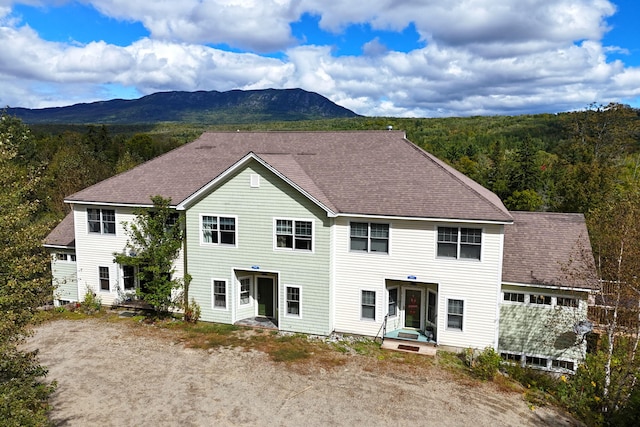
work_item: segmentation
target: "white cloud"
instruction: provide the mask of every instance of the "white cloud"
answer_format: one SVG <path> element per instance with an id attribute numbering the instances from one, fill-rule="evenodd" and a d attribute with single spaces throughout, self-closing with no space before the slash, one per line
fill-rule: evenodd
<path id="1" fill-rule="evenodd" d="M 640 69 L 607 60 L 607 54 L 619 48 L 602 46 L 601 38 L 606 29 L 605 19 L 614 12 L 612 4 L 604 0 L 452 0 L 445 2 L 370 0 L 365 8 L 359 3 L 316 0 L 199 0 L 169 1 L 87 0 L 105 15 L 118 19 L 142 22 L 152 35 L 122 47 L 96 41 L 80 46 L 44 41 L 28 26 L 0 17 L 0 81 L 3 88 L 0 99 L 3 105 L 39 107 L 107 99 L 112 85 L 145 94 L 163 90 L 219 90 L 299 87 L 319 93 L 362 115 L 435 116 L 559 111 L 583 107 L 592 101 L 605 102 L 640 97 Z M 322 27 L 336 32 L 353 23 L 369 23 L 373 28 L 401 30 L 413 22 L 427 46 L 407 53 L 391 51 L 377 37 L 362 46 L 365 56 L 335 56 L 331 46 L 294 45 L 289 25 L 304 13 L 320 14 Z M 281 59 L 250 53 L 234 53 L 210 47 L 204 44 L 224 43 L 258 52 L 280 50 L 286 55 Z M 0 16 L 12 3 L 0 0 Z"/>

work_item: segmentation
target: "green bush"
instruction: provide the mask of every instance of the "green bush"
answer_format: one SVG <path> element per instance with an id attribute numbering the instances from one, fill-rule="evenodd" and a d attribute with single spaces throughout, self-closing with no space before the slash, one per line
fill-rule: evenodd
<path id="1" fill-rule="evenodd" d="M 88 314 L 92 314 L 100 311 L 102 305 L 100 297 L 95 294 L 92 289 L 87 288 L 84 298 L 80 305 L 80 309 L 83 313 Z"/>
<path id="2" fill-rule="evenodd" d="M 478 378 L 484 380 L 492 380 L 499 370 L 502 360 L 499 354 L 491 347 L 487 347 L 480 353 L 475 356 L 471 356 L 470 367 L 473 375 Z"/>

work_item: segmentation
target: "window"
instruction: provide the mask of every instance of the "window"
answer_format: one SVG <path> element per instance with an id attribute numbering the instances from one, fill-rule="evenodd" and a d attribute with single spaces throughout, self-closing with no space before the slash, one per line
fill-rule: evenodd
<path id="1" fill-rule="evenodd" d="M 250 303 L 251 283 L 251 279 L 250 277 L 240 278 L 240 305 L 246 305 Z"/>
<path id="2" fill-rule="evenodd" d="M 286 303 L 287 315 L 298 317 L 300 316 L 300 288 L 296 287 L 291 287 L 287 286 L 286 291 Z"/>
<path id="3" fill-rule="evenodd" d="M 124 290 L 127 291 L 134 290 L 136 286 L 136 270 L 134 266 L 124 265 L 122 266 L 123 276 L 123 282 Z"/>
<path id="4" fill-rule="evenodd" d="M 277 248 L 312 251 L 313 224 L 311 221 L 277 219 L 275 228 L 276 240 L 276 246 Z"/>
<path id="5" fill-rule="evenodd" d="M 574 362 L 570 361 L 560 360 L 552 360 L 552 367 L 554 368 L 567 370 L 574 371 Z"/>
<path id="6" fill-rule="evenodd" d="M 525 295 L 521 293 L 505 292 L 504 293 L 504 301 L 517 302 L 524 303 L 524 299 Z"/>
<path id="7" fill-rule="evenodd" d="M 427 321 L 433 324 L 435 324 L 436 320 L 436 303 L 437 299 L 436 297 L 436 293 L 429 291 L 428 293 L 427 316 Z"/>
<path id="8" fill-rule="evenodd" d="M 226 282 L 219 280 L 213 280 L 213 308 L 222 309 L 226 309 Z"/>
<path id="9" fill-rule="evenodd" d="M 201 217 L 202 243 L 213 244 L 232 245 L 236 245 L 236 220 L 232 217 L 223 217 L 204 215 Z"/>
<path id="10" fill-rule="evenodd" d="M 577 308 L 578 306 L 578 301 L 576 298 L 558 297 L 557 300 L 557 305 L 560 306 Z"/>
<path id="11" fill-rule="evenodd" d="M 398 293 L 398 288 L 392 288 L 388 289 L 388 315 L 389 317 L 393 317 L 397 315 Z"/>
<path id="12" fill-rule="evenodd" d="M 369 291 L 363 290 L 361 294 L 361 318 L 366 319 L 375 320 L 376 297 L 376 293 L 373 291 Z"/>
<path id="13" fill-rule="evenodd" d="M 521 360 L 521 355 L 519 354 L 505 353 L 500 353 L 501 358 L 506 361 L 511 362 L 520 362 Z"/>
<path id="14" fill-rule="evenodd" d="M 116 234 L 115 210 L 107 209 L 87 209 L 88 226 L 88 230 L 90 233 L 109 234 Z"/>
<path id="15" fill-rule="evenodd" d="M 448 299 L 447 324 L 447 329 L 462 330 L 463 328 L 463 321 L 464 301 L 455 299 Z"/>
<path id="16" fill-rule="evenodd" d="M 56 253 L 56 260 L 60 262 L 76 262 L 76 255 L 74 254 L 60 253 Z"/>
<path id="17" fill-rule="evenodd" d="M 356 222 L 352 222 L 350 225 L 350 249 L 353 251 L 376 252 L 389 253 L 389 224 L 368 223 Z"/>
<path id="18" fill-rule="evenodd" d="M 551 298 L 550 296 L 535 294 L 530 294 L 529 298 L 530 304 L 547 305 L 551 305 Z"/>
<path id="19" fill-rule="evenodd" d="M 546 368 L 548 359 L 539 357 L 531 356 L 526 356 L 526 360 L 525 361 L 527 365 L 538 367 Z"/>
<path id="20" fill-rule="evenodd" d="M 437 256 L 447 258 L 475 259 L 480 260 L 481 251 L 482 229 L 467 228 L 438 227 L 437 248 Z"/>
<path id="21" fill-rule="evenodd" d="M 99 267 L 99 276 L 100 290 L 103 291 L 110 291 L 109 267 L 101 267 L 103 266 Z"/>

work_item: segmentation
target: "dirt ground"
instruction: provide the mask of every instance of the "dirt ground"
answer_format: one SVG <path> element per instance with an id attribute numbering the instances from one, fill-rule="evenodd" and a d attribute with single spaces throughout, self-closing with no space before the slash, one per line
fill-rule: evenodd
<path id="1" fill-rule="evenodd" d="M 26 347 L 40 350 L 40 360 L 49 370 L 48 380 L 57 380 L 58 388 L 51 401 L 53 408 L 51 417 L 56 426 L 261 426 L 265 425 L 284 426 L 410 426 L 573 426 L 571 419 L 549 407 L 530 409 L 519 393 L 499 391 L 494 385 L 456 380 L 442 373 L 418 378 L 403 372 L 378 372 L 367 367 L 363 357 L 355 356 L 345 365 L 303 373 L 287 368 L 286 364 L 272 362 L 265 353 L 237 349 L 204 350 L 185 348 L 170 332 L 138 333 L 126 324 L 87 319 L 83 320 L 59 320 L 40 325 Z"/>

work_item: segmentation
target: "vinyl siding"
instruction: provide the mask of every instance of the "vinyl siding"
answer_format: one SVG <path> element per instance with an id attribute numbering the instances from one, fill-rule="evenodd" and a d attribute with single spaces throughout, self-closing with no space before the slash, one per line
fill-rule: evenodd
<path id="1" fill-rule="evenodd" d="M 331 221 L 323 210 L 257 162 L 252 162 L 230 176 L 209 194 L 189 208 L 186 215 L 187 235 L 188 271 L 192 278 L 189 294 L 201 305 L 201 320 L 234 324 L 239 319 L 256 316 L 256 285 L 258 276 L 266 276 L 274 278 L 277 289 L 277 299 L 279 328 L 283 330 L 327 335 L 331 330 L 329 319 L 330 271 L 329 253 Z M 313 252 L 274 249 L 274 218 L 304 220 L 314 222 Z M 202 214 L 235 217 L 237 233 L 235 248 L 230 246 L 200 244 L 200 218 Z M 229 285 L 228 310 L 214 310 L 211 303 L 211 282 L 213 278 L 226 281 Z M 285 292 L 287 286 L 296 286 L 302 289 L 302 316 L 298 318 L 283 316 L 286 305 Z M 239 307 L 239 277 L 252 276 L 253 284 L 252 305 Z M 252 173 L 260 175 L 260 186 L 256 188 L 250 185 Z"/>
<path id="2" fill-rule="evenodd" d="M 502 292 L 514 292 L 527 294 L 539 294 L 551 296 L 553 305 L 544 305 L 502 301 L 500 307 L 500 318 L 499 351 L 542 357 L 577 360 L 583 360 L 586 350 L 586 342 L 576 342 L 576 337 L 572 330 L 575 323 L 587 319 L 587 294 L 583 292 L 572 292 L 543 288 L 510 286 L 505 285 Z M 578 308 L 556 306 L 555 299 L 559 296 L 579 299 L 579 304 Z"/>
<path id="3" fill-rule="evenodd" d="M 479 348 L 487 346 L 495 347 L 497 302 L 500 289 L 500 275 L 503 229 L 501 225 L 484 224 L 479 225 L 403 220 L 387 221 L 390 225 L 389 254 L 350 252 L 350 219 L 342 217 L 336 221 L 336 278 L 335 327 L 338 331 L 368 335 L 375 335 L 379 330 L 387 310 L 386 283 L 396 279 L 409 287 L 411 283 L 422 284 L 423 289 L 437 287 L 437 336 L 439 344 L 463 348 L 469 346 Z M 437 226 L 479 228 L 483 230 L 482 238 L 481 261 L 436 258 Z M 448 298 L 465 300 L 463 331 L 452 331 L 446 329 L 446 310 Z M 376 322 L 360 320 L 360 294 L 363 289 L 376 291 Z"/>
<path id="4" fill-rule="evenodd" d="M 110 207 L 90 206 L 94 208 L 114 209 L 116 213 L 116 235 L 89 233 L 87 223 L 87 206 L 81 205 L 74 205 L 74 221 L 76 242 L 77 264 L 77 277 L 78 297 L 81 301 L 89 288 L 93 290 L 100 298 L 103 305 L 110 305 L 117 301 L 120 295 L 119 290 L 123 289 L 122 267 L 114 262 L 114 253 L 121 253 L 125 250 L 128 238 L 122 225 L 123 221 L 129 223 L 136 219 L 132 209 L 124 207 Z M 100 266 L 109 268 L 110 291 L 100 291 L 99 272 Z M 182 252 L 175 262 L 175 278 L 183 278 Z"/>
<path id="5" fill-rule="evenodd" d="M 54 300 L 60 300 L 78 302 L 77 269 L 76 262 L 64 261 L 59 261 L 55 258 L 57 253 L 64 253 L 69 256 L 76 252 L 65 250 L 54 250 L 51 255 L 51 267 L 53 283 L 55 288 L 54 293 Z"/>

